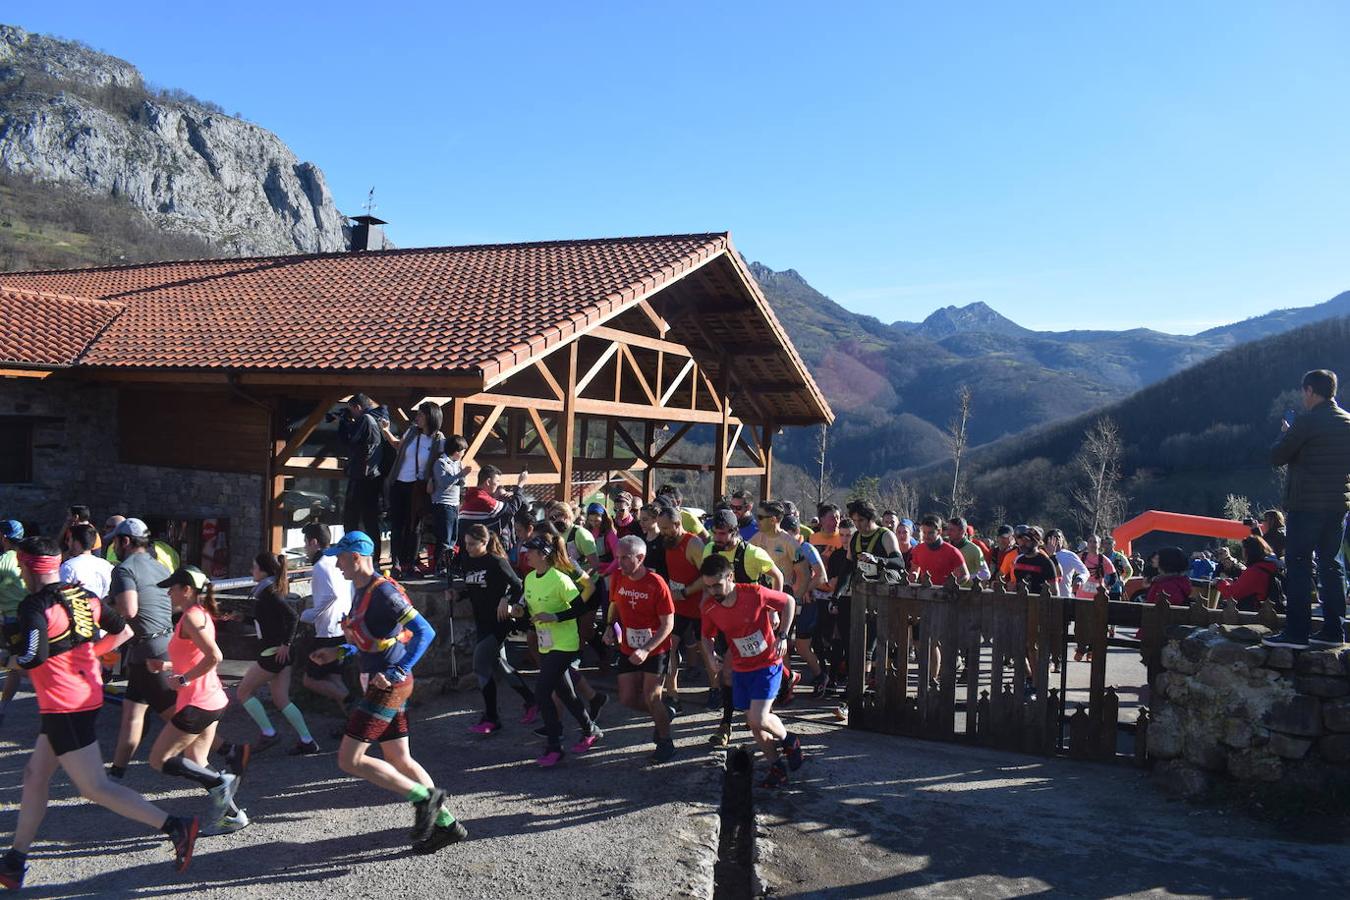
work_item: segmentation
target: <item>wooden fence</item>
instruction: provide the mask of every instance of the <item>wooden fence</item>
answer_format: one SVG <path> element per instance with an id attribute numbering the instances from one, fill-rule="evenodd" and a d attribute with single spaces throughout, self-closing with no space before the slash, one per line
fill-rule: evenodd
<path id="1" fill-rule="evenodd" d="M 1174 625 L 1249 624 L 1281 629 L 1284 620 L 1268 602 L 1257 612 L 1241 612 L 1231 600 L 1210 607 L 1200 599 L 1186 607 L 1110 600 L 1103 590 L 1090 600 L 1008 590 L 999 582 L 988 588 L 930 584 L 925 576 L 918 584 L 856 584 L 852 602 L 847 695 L 850 727 L 912 737 L 959 742 L 1044 755 L 1063 753 L 1082 760 L 1114 758 L 1121 727 L 1134 731 L 1134 758 L 1144 761 L 1149 713 L 1142 705 L 1136 722 L 1123 726 L 1118 722 L 1120 703 L 1115 686 L 1107 684 L 1108 647 L 1128 647 L 1140 651 L 1150 685 L 1159 670 L 1168 628 Z M 1071 645 L 1090 650 L 1088 700 L 1069 713 L 1065 700 L 1065 674 Z M 1136 637 L 1111 637 L 1115 626 L 1139 629 Z M 863 666 L 875 641 L 870 672 Z M 964 663 L 964 673 L 958 679 L 958 660 Z"/>

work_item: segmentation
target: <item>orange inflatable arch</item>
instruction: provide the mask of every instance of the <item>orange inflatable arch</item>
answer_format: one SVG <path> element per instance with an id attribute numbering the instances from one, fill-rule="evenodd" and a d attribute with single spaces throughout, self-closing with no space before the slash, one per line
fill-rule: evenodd
<path id="1" fill-rule="evenodd" d="M 1145 512 L 1115 529 L 1112 534 L 1118 549 L 1128 555 L 1132 553 L 1132 541 L 1150 532 L 1157 531 L 1234 540 L 1239 541 L 1251 534 L 1251 527 L 1238 521 L 1153 510 Z"/>

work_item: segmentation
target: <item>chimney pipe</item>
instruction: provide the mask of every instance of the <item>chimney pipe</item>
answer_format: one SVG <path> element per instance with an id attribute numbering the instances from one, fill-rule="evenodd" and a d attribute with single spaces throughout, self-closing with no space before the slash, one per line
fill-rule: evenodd
<path id="1" fill-rule="evenodd" d="M 382 226 L 388 222 L 369 215 L 351 217 L 351 242 L 350 251 L 355 252 L 374 250 L 383 250 L 386 244 Z"/>

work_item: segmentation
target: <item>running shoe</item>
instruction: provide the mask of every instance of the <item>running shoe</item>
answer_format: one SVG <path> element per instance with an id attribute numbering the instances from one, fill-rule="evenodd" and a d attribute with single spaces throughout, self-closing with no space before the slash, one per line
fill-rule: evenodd
<path id="1" fill-rule="evenodd" d="M 537 758 L 536 762 L 540 767 L 549 768 L 553 767 L 560 763 L 564 757 L 564 752 L 560 749 L 546 750 L 544 754 Z"/>
<path id="2" fill-rule="evenodd" d="M 16 890 L 22 888 L 25 877 L 29 866 L 25 863 L 17 867 L 12 867 L 7 860 L 0 860 L 0 886 L 12 890 Z"/>
<path id="3" fill-rule="evenodd" d="M 446 826 L 435 826 L 431 836 L 426 840 L 414 845 L 413 852 L 420 854 L 431 854 L 449 845 L 460 842 L 468 837 L 468 830 L 462 823 L 457 820 Z"/>
<path id="4" fill-rule="evenodd" d="M 539 716 L 539 708 L 537 704 L 528 704 L 525 708 L 520 721 L 521 725 L 529 725 L 536 721 Z"/>
<path id="5" fill-rule="evenodd" d="M 274 733 L 271 735 L 263 735 L 251 745 L 251 754 L 259 754 L 278 744 L 281 739 L 279 733 Z"/>
<path id="6" fill-rule="evenodd" d="M 1318 633 L 1309 637 L 1309 644 L 1314 647 L 1331 648 L 1337 648 L 1347 644 L 1344 639 L 1328 633 Z"/>
<path id="7" fill-rule="evenodd" d="M 171 829 L 170 836 L 176 859 L 176 869 L 180 872 L 185 871 L 191 862 L 193 851 L 200 827 L 199 818 L 195 817 L 171 817 Z"/>
<path id="8" fill-rule="evenodd" d="M 599 714 L 609 700 L 608 694 L 601 692 L 596 692 L 589 704 L 589 709 L 590 717 L 593 722 L 598 720 Z"/>
<path id="9" fill-rule="evenodd" d="M 1305 650 L 1309 648 L 1309 641 L 1305 639 L 1302 640 L 1290 637 L 1286 632 L 1281 632 L 1274 635 L 1268 636 L 1262 639 L 1262 644 L 1268 647 L 1285 648 Z"/>
<path id="10" fill-rule="evenodd" d="M 781 788 L 788 783 L 788 770 L 782 759 L 776 759 L 769 767 L 764 778 L 760 782 L 759 787 L 773 789 Z"/>
<path id="11" fill-rule="evenodd" d="M 540 726 L 533 729 L 533 733 L 539 737 L 548 738 L 550 735 L 547 726 Z"/>
<path id="12" fill-rule="evenodd" d="M 665 703 L 671 712 L 672 719 L 684 714 L 682 703 L 677 695 L 665 698 Z"/>
<path id="13" fill-rule="evenodd" d="M 676 750 L 674 742 L 670 739 L 656 741 L 655 751 L 651 756 L 649 760 L 651 764 L 661 764 L 669 761 L 675 756 Z"/>
<path id="14" fill-rule="evenodd" d="M 482 719 L 476 724 L 470 727 L 469 731 L 474 734 L 483 735 L 489 735 L 501 729 L 501 723 L 486 719 Z"/>
<path id="15" fill-rule="evenodd" d="M 713 711 L 721 709 L 722 701 L 722 692 L 720 687 L 714 686 L 709 689 L 706 707 L 708 710 Z"/>
<path id="16" fill-rule="evenodd" d="M 681 708 L 677 705 L 668 701 L 664 701 L 664 704 L 668 713 L 669 719 L 672 721 L 678 717 L 682 712 Z"/>
<path id="17" fill-rule="evenodd" d="M 709 743 L 715 748 L 725 748 L 729 746 L 731 742 L 731 733 L 732 729 L 730 724 L 719 724 L 718 728 L 709 739 Z"/>
<path id="18" fill-rule="evenodd" d="M 801 768 L 804 760 L 804 754 L 799 736 L 789 732 L 781 742 L 782 748 L 787 759 L 789 769 L 794 772 Z"/>
<path id="19" fill-rule="evenodd" d="M 800 683 L 802 677 L 799 672 L 791 671 L 783 680 L 781 688 L 776 699 L 776 704 L 780 706 L 786 706 L 791 705 L 795 698 L 795 689 L 797 684 Z"/>
<path id="20" fill-rule="evenodd" d="M 824 696 L 828 690 L 829 682 L 828 676 L 823 671 L 812 680 L 812 695 L 816 698 L 820 698 Z"/>
<path id="21" fill-rule="evenodd" d="M 287 750 L 287 755 L 294 756 L 307 756 L 319 754 L 322 750 L 314 739 L 307 742 L 303 741 L 299 741 L 293 746 Z"/>
<path id="22" fill-rule="evenodd" d="M 200 836 L 215 836 L 233 833 L 242 829 L 252 824 L 245 810 L 240 809 L 233 815 L 227 813 L 201 829 Z"/>
<path id="23" fill-rule="evenodd" d="M 575 744 L 571 747 L 571 752 L 578 754 L 587 752 L 593 748 L 604 736 L 604 732 L 600 728 L 593 726 L 590 733 L 584 736 Z"/>
<path id="24" fill-rule="evenodd" d="M 429 838 L 437 816 L 448 795 L 442 788 L 431 788 L 426 799 L 414 803 L 414 825 L 410 835 L 411 842 L 416 844 Z"/>
<path id="25" fill-rule="evenodd" d="M 207 790 L 211 801 L 211 810 L 208 817 L 208 821 L 213 822 L 226 815 L 232 804 L 240 782 L 240 777 L 229 772 L 221 775 L 222 783 Z"/>
<path id="26" fill-rule="evenodd" d="M 243 777 L 251 759 L 252 749 L 248 743 L 231 744 L 226 754 L 225 768 L 234 774 Z"/>

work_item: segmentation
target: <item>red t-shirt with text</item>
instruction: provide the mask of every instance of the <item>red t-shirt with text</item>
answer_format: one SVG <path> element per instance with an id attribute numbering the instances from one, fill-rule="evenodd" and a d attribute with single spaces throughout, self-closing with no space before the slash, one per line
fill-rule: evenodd
<path id="1" fill-rule="evenodd" d="M 708 640 L 720 633 L 726 636 L 732 669 L 737 672 L 750 672 L 769 667 L 780 662 L 770 612 L 783 612 L 793 599 L 787 594 L 757 585 L 736 584 L 735 589 L 735 603 L 729 607 L 708 595 L 702 605 L 702 636 Z"/>
<path id="2" fill-rule="evenodd" d="M 610 599 L 615 606 L 621 630 L 620 648 L 626 656 L 652 637 L 659 627 L 659 617 L 674 614 L 675 609 L 671 593 L 664 579 L 648 569 L 643 577 L 635 580 L 619 571 L 612 576 Z M 650 656 L 668 652 L 672 643 L 668 635 L 658 646 L 648 648 Z"/>

